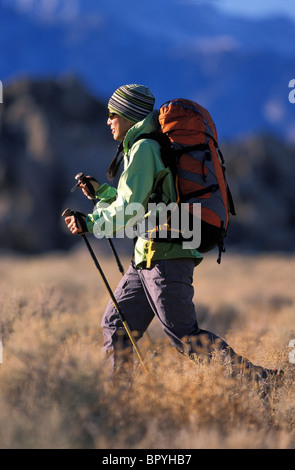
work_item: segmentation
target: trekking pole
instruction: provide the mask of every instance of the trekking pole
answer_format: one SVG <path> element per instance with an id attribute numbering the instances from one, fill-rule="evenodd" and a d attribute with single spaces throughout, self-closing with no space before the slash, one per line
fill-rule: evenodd
<path id="1" fill-rule="evenodd" d="M 72 192 L 77 188 L 80 183 L 86 184 L 86 186 L 92 199 L 94 207 L 96 205 L 95 200 L 95 192 L 93 187 L 89 181 L 88 178 L 85 177 L 84 173 L 80 172 L 74 178 L 78 181 L 76 185 L 72 188 Z M 119 270 L 123 276 L 124 273 L 124 269 L 122 265 L 118 255 L 111 239 L 107 238 L 108 242 L 115 257 Z"/>
<path id="2" fill-rule="evenodd" d="M 140 361 L 146 372 L 148 372 L 145 363 L 144 365 L 143 357 L 134 337 L 127 322 L 121 309 L 114 295 L 105 275 L 89 242 L 85 234 L 80 234 L 83 239 L 94 262 L 95 265 L 101 276 L 104 283 L 113 302 L 116 311 L 134 348 Z M 74 216 L 76 219 L 77 212 L 73 211 L 70 209 L 66 209 L 62 214 L 63 217 Z"/>
<path id="3" fill-rule="evenodd" d="M 95 198 L 95 192 L 93 187 L 89 181 L 89 178 L 85 177 L 84 173 L 80 172 L 75 176 L 75 180 L 77 180 L 77 182 L 71 191 L 73 192 L 78 186 L 80 183 L 85 184 L 88 190 L 92 200 L 94 206 L 96 205 Z M 123 276 L 124 274 L 124 269 L 122 265 L 119 257 L 113 244 L 111 239 L 107 238 L 108 241 L 116 260 L 119 270 L 120 271 Z M 148 331 L 145 331 L 145 335 L 151 345 L 153 345 L 153 342 L 150 336 Z"/>

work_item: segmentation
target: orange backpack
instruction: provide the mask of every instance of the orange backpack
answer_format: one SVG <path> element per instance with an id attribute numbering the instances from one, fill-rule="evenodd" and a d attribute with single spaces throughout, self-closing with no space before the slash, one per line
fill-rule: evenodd
<path id="1" fill-rule="evenodd" d="M 218 145 L 218 139 L 215 125 L 208 111 L 197 103 L 184 99 L 174 99 L 165 103 L 160 107 L 159 114 L 160 133 L 158 137 L 154 134 L 141 135 L 140 138 L 149 137 L 155 139 L 161 144 L 163 164 L 170 167 L 175 178 L 176 188 L 178 195 L 178 203 L 189 203 L 189 210 L 193 215 L 193 204 L 201 202 L 201 243 L 197 250 L 202 253 L 207 252 L 218 246 L 219 250 L 218 263 L 220 263 L 221 253 L 225 251 L 224 242 L 229 223 L 229 214 L 235 215 L 233 200 L 225 176 L 224 159 Z M 169 240 L 175 242 L 175 238 Z"/>

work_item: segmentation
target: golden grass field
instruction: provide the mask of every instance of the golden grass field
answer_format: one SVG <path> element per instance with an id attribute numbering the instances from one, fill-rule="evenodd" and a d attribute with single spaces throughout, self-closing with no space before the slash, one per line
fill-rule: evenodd
<path id="1" fill-rule="evenodd" d="M 106 374 L 106 368 L 100 354 L 102 339 L 100 323 L 109 296 L 86 249 L 82 246 L 68 254 L 60 253 L 39 257 L 22 257 L 2 255 L 0 267 L 1 300 L 0 337 L 3 344 L 3 361 L 0 365 L 0 448 L 5 449 L 222 449 L 295 449 L 295 365 L 289 361 L 289 340 L 295 338 L 294 310 L 295 302 L 294 278 L 295 258 L 286 255 L 258 256 L 242 256 L 226 253 L 220 266 L 216 263 L 216 254 L 208 257 L 195 271 L 195 303 L 200 326 L 221 335 L 238 352 L 257 364 L 285 369 L 285 379 L 282 387 L 271 393 L 271 407 L 265 408 L 254 389 L 248 383 L 228 378 L 219 363 L 194 363 L 170 348 L 155 319 L 148 330 L 158 351 L 157 357 L 153 359 L 146 339 L 138 341 L 151 371 L 147 375 L 135 360 L 132 382 L 112 382 Z M 100 256 L 100 263 L 114 289 L 120 277 L 115 260 Z M 128 259 L 123 259 L 124 265 L 127 268 Z"/>

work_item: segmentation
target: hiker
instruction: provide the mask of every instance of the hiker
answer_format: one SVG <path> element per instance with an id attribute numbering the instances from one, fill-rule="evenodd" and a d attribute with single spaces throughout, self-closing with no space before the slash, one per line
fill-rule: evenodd
<path id="1" fill-rule="evenodd" d="M 141 338 L 155 316 L 174 347 L 191 358 L 200 353 L 209 358 L 218 350 L 225 362 L 229 363 L 237 373 L 246 371 L 256 380 L 264 380 L 272 372 L 256 365 L 235 353 L 224 340 L 211 332 L 200 329 L 197 319 L 193 299 L 194 292 L 193 283 L 194 268 L 202 262 L 204 256 L 195 248 L 185 248 L 179 243 L 150 241 L 139 235 L 135 242 L 133 258 L 126 272 L 119 283 L 114 293 L 132 331 L 136 332 L 137 338 Z M 97 203 L 93 212 L 85 218 L 66 217 L 65 221 L 73 234 L 89 232 L 99 236 L 103 234 L 110 237 L 112 228 L 115 234 L 135 223 L 132 215 L 123 210 L 131 203 L 140 203 L 146 211 L 150 197 L 158 181 L 161 181 L 162 202 L 176 201 L 176 190 L 171 170 L 163 165 L 160 146 L 156 140 L 145 138 L 137 140 L 141 135 L 158 131 L 158 111 L 154 109 L 155 98 L 147 87 L 134 84 L 119 87 L 112 95 L 108 104 L 109 116 L 107 122 L 115 141 L 120 142 L 117 153 L 110 165 L 108 175 L 111 180 L 117 175 L 122 158 L 124 166 L 116 189 L 106 183 L 101 184 L 92 176 L 87 177 L 95 193 Z M 103 316 L 102 325 L 104 340 L 103 348 L 113 371 L 121 369 L 123 360 L 122 351 L 130 351 L 130 342 L 111 300 Z M 90 194 L 86 184 L 78 184 L 85 195 L 90 198 Z M 123 215 L 113 228 L 112 222 L 119 213 Z"/>

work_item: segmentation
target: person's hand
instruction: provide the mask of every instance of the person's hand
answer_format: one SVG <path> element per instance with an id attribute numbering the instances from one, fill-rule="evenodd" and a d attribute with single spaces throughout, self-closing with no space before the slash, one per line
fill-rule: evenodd
<path id="1" fill-rule="evenodd" d="M 62 215 L 68 228 L 71 232 L 73 234 L 82 234 L 87 233 L 86 216 L 83 214 L 79 212 L 75 211 L 71 211 L 70 209 L 66 209 L 63 213 Z"/>
<path id="2" fill-rule="evenodd" d="M 78 173 L 75 177 L 76 180 L 78 180 L 77 187 L 81 189 L 82 189 L 83 194 L 89 199 L 94 199 L 95 197 L 96 190 L 98 189 L 100 185 L 99 183 L 94 177 L 90 176 L 86 176 L 82 173 Z"/>

